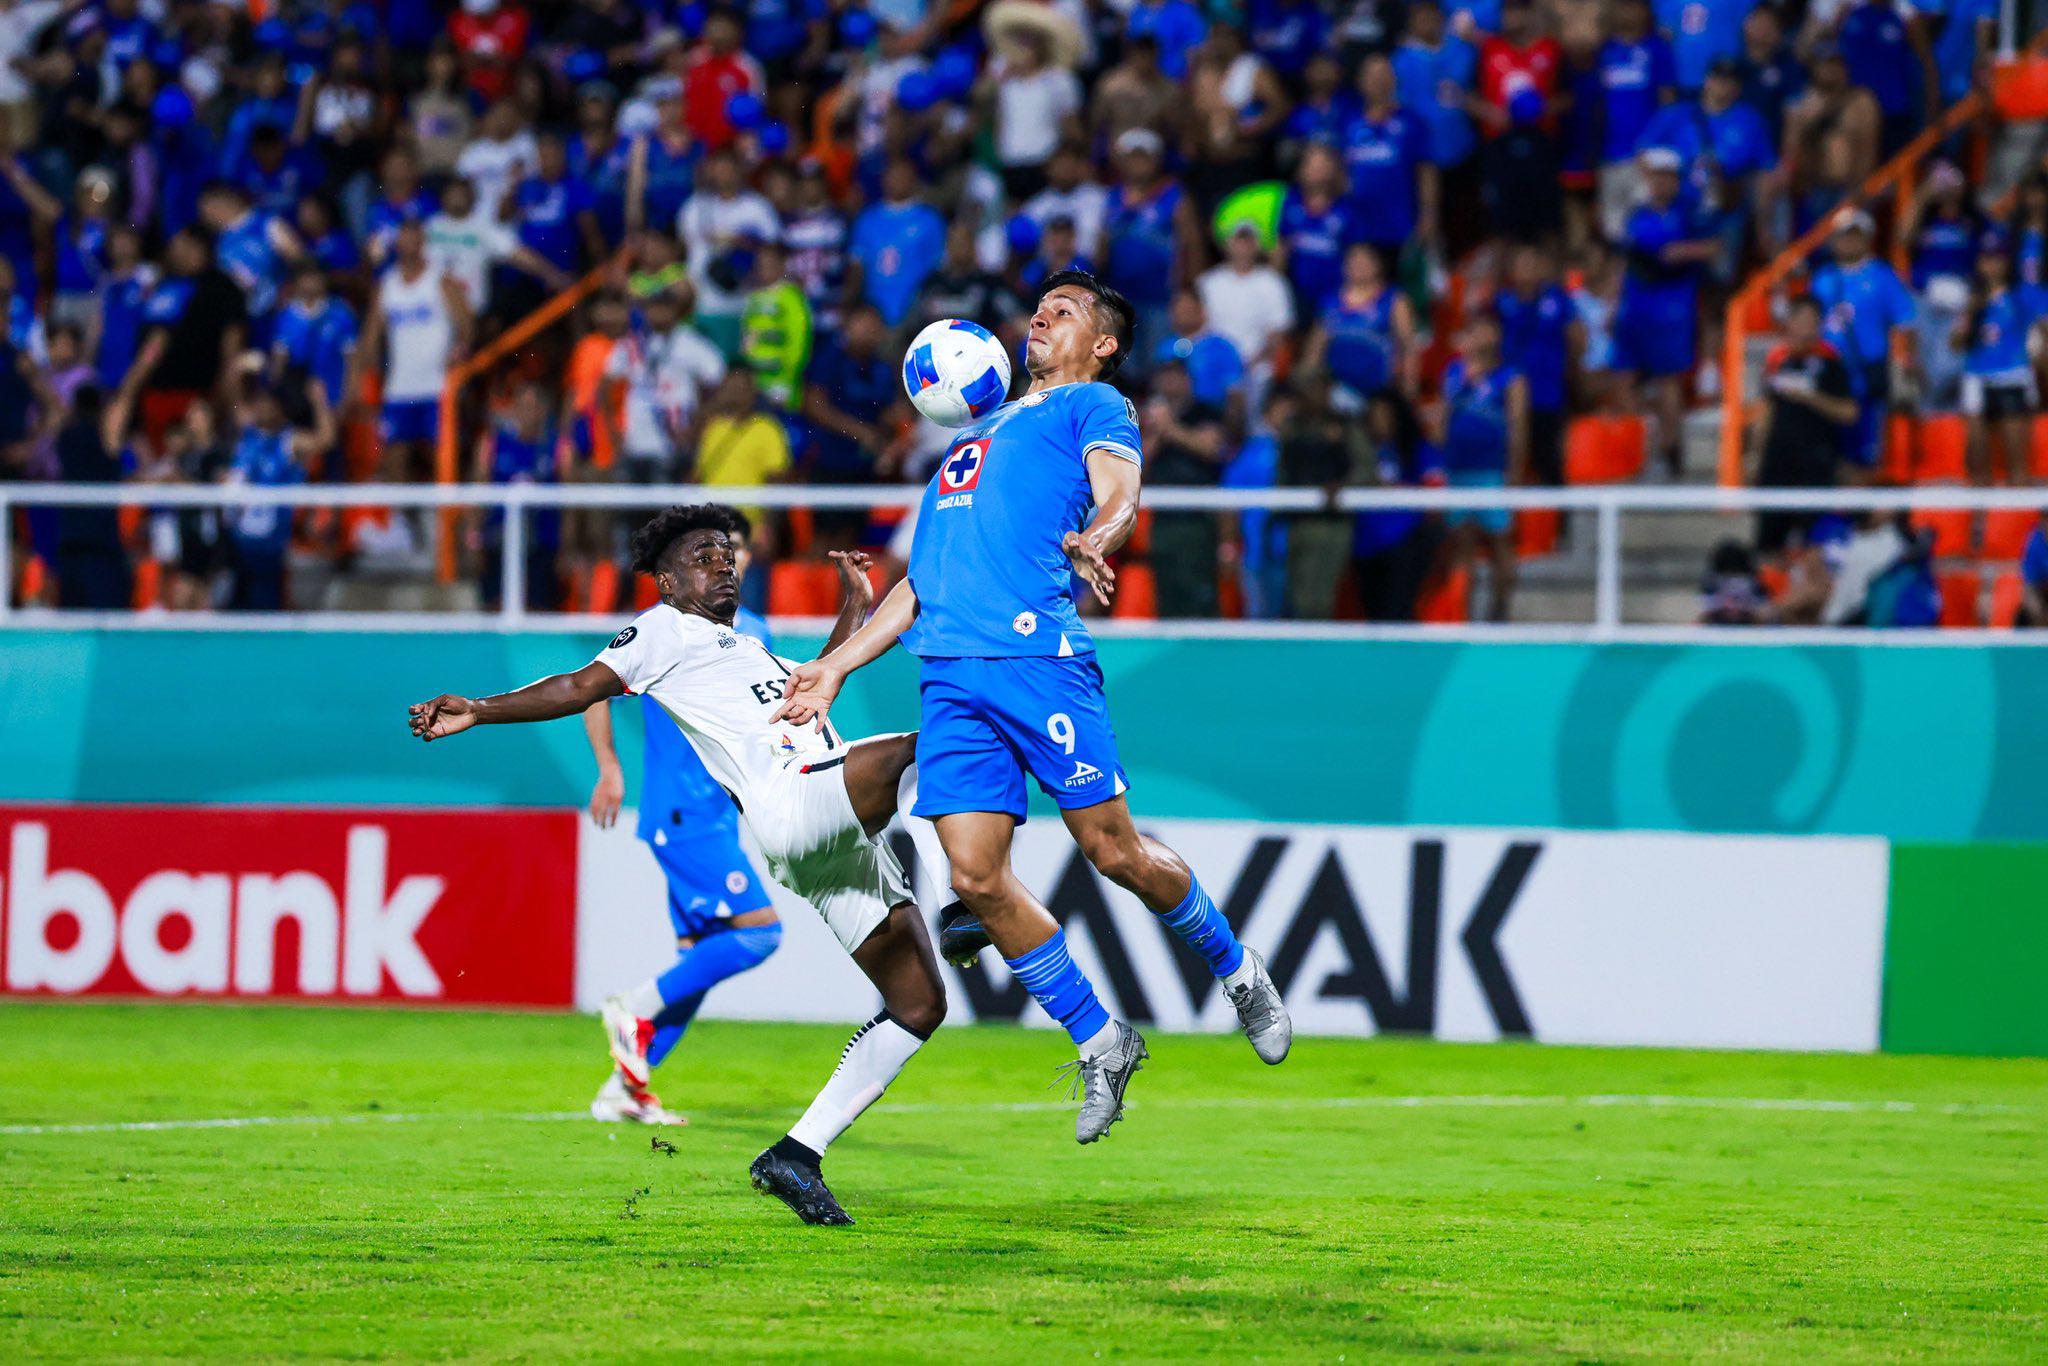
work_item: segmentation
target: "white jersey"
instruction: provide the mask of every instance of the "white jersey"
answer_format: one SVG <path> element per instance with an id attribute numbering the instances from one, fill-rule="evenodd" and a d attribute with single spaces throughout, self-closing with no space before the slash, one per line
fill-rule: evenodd
<path id="1" fill-rule="evenodd" d="M 443 291 L 441 272 L 431 267 L 409 282 L 400 267 L 392 266 L 380 280 L 378 297 L 387 335 L 384 398 L 386 402 L 413 402 L 440 398 L 454 341 L 454 320 Z"/>
<path id="2" fill-rule="evenodd" d="M 643 613 L 617 635 L 597 659 L 613 669 L 630 691 L 652 698 L 676 722 L 713 777 L 749 811 L 785 768 L 844 757 L 846 747 L 829 723 L 822 733 L 810 724 L 772 723 L 770 719 L 783 701 L 784 685 L 794 666 L 754 638 L 700 616 L 681 612 L 663 602 Z"/>
<path id="3" fill-rule="evenodd" d="M 510 256 L 517 241 L 512 229 L 487 217 L 479 207 L 466 218 L 458 218 L 444 212 L 434 215 L 425 223 L 426 257 L 431 267 L 455 278 L 464 288 L 471 308 L 480 311 L 488 304 L 488 282 L 491 265 Z"/>
<path id="4" fill-rule="evenodd" d="M 713 777 L 733 795 L 775 881 L 811 903 L 848 952 L 856 950 L 888 917 L 892 908 L 913 900 L 901 866 L 887 845 L 865 833 L 845 787 L 846 744 L 832 728 L 771 722 L 793 666 L 751 635 L 660 603 L 635 619 L 597 656 L 631 691 L 651 698 L 671 717 Z"/>

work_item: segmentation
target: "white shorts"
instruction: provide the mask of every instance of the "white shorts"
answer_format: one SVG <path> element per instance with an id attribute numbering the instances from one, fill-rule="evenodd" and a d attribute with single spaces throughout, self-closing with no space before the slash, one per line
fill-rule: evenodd
<path id="1" fill-rule="evenodd" d="M 866 836 L 854 811 L 845 786 L 844 756 L 791 762 L 744 796 L 743 814 L 773 880 L 811 904 L 850 954 L 885 921 L 892 907 L 914 900 L 904 870 L 892 851 L 878 839 Z"/>

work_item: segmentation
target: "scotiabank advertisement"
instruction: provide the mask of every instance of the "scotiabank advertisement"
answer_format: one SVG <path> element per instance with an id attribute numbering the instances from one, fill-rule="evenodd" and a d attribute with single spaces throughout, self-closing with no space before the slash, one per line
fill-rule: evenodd
<path id="1" fill-rule="evenodd" d="M 432 810 L 0 805 L 0 959 L 8 992 L 39 994 L 201 995 L 564 1006 L 573 999 L 577 817 L 564 811 Z"/>
<path id="2" fill-rule="evenodd" d="M 1882 839 L 1474 829 L 1402 829 L 1163 819 L 1145 827 L 1184 853 L 1244 941 L 1263 952 L 1302 1035 L 1398 1031 L 1450 1039 L 1749 1048 L 1870 1050 L 1877 1047 L 1890 848 Z M 205 996 L 591 1008 L 674 961 L 663 877 L 626 814 L 608 831 L 574 811 L 0 805 L 0 961 L 9 993 Z M 1111 1011 L 1146 1028 L 1228 1032 L 1236 1023 L 1207 969 L 1143 906 L 1093 872 L 1058 822 L 1033 820 L 1017 833 L 1017 873 L 1065 925 L 1073 952 Z M 765 965 L 719 986 L 706 1002 L 706 1017 L 858 1022 L 874 1012 L 876 995 L 811 909 L 778 888 L 786 936 Z M 945 968 L 951 1019 L 1051 1025 L 995 953 L 961 970 Z M 928 917 L 949 899 L 943 855 L 927 822 L 890 835 Z"/>

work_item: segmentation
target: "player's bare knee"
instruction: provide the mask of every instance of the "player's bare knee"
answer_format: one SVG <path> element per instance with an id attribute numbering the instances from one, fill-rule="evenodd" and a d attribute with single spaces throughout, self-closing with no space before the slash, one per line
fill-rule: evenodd
<path id="1" fill-rule="evenodd" d="M 979 913 L 994 909 L 1000 901 L 1007 879 L 1006 870 L 998 866 L 983 868 L 955 863 L 951 871 L 951 885 L 956 895 Z"/>
<path id="2" fill-rule="evenodd" d="M 1082 840 L 1082 852 L 1092 866 L 1104 877 L 1122 887 L 1133 889 L 1144 879 L 1149 861 L 1140 841 L 1134 834 L 1122 837 L 1107 833 Z"/>
<path id="3" fill-rule="evenodd" d="M 929 1038 L 946 1019 L 946 1002 L 942 985 L 935 980 L 921 981 L 909 989 L 897 989 L 885 995 L 884 1004 L 888 1012 L 902 1027 L 921 1038 Z"/>

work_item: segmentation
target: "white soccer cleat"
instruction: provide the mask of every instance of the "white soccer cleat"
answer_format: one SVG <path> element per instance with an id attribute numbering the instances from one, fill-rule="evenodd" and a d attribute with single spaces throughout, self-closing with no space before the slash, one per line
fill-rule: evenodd
<path id="1" fill-rule="evenodd" d="M 687 1126 L 687 1118 L 666 1109 L 655 1094 L 648 1089 L 631 1084 L 620 1070 L 614 1070 L 589 1106 L 592 1116 L 599 1121 L 672 1126 Z"/>
<path id="2" fill-rule="evenodd" d="M 1253 971 L 1235 988 L 1226 984 L 1224 993 L 1238 1015 L 1243 1029 L 1262 1061 L 1273 1066 L 1285 1059 L 1291 1046 L 1292 1032 L 1291 1018 L 1277 989 L 1258 954 L 1247 948 L 1244 959 Z"/>
<path id="3" fill-rule="evenodd" d="M 645 1088 L 651 1081 L 651 1067 L 647 1055 L 656 1029 L 652 1020 L 636 1017 L 624 1004 L 622 998 L 615 996 L 606 1001 L 601 1012 L 601 1020 L 605 1030 L 610 1054 L 628 1082 L 637 1087 Z"/>

